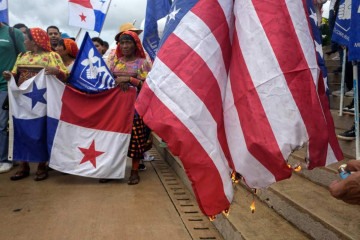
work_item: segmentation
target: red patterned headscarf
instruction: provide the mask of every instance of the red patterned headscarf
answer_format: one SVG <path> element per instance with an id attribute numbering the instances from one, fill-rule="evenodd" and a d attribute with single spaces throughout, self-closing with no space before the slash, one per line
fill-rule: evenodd
<path id="1" fill-rule="evenodd" d="M 31 36 L 36 44 L 44 50 L 50 52 L 51 50 L 50 40 L 48 36 L 47 32 L 40 28 L 30 28 L 30 30 Z"/>
<path id="2" fill-rule="evenodd" d="M 122 35 L 128 35 L 132 37 L 135 43 L 137 51 L 136 52 L 136 56 L 140 58 L 145 58 L 145 53 L 140 40 L 138 36 L 135 32 L 131 31 L 126 31 L 122 33 L 119 38 L 120 39 Z M 119 43 L 116 49 L 116 54 L 118 58 L 122 57 L 123 55 L 120 48 L 120 44 Z"/>
<path id="3" fill-rule="evenodd" d="M 71 57 L 76 58 L 77 55 L 79 50 L 77 45 L 75 41 L 71 39 L 63 39 L 65 48 L 67 53 L 68 53 Z"/>

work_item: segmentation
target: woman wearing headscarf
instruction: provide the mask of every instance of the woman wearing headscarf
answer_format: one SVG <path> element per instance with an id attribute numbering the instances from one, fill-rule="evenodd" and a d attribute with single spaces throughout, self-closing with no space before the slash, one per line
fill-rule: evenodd
<path id="1" fill-rule="evenodd" d="M 45 69 L 45 74 L 50 75 L 54 75 L 62 81 L 66 81 L 68 75 L 68 71 L 62 61 L 61 57 L 56 53 L 51 51 L 50 41 L 46 31 L 39 28 L 31 28 L 26 30 L 24 37 L 24 44 L 27 51 L 23 54 L 19 54 L 11 73 L 7 71 L 3 72 L 3 76 L 6 80 L 10 80 L 11 76 L 13 75 L 18 86 L 27 80 L 37 75 L 40 70 Z M 16 160 L 20 160 L 20 169 L 10 179 L 14 181 L 22 179 L 29 176 L 30 167 L 28 162 L 21 161 L 21 159 L 14 159 Z M 40 161 L 37 170 L 34 180 L 37 181 L 45 180 L 48 176 L 46 161 Z"/>
<path id="2" fill-rule="evenodd" d="M 58 44 L 55 49 L 56 51 L 61 57 L 64 64 L 67 68 L 70 73 L 77 55 L 79 50 L 78 51 L 78 47 L 75 41 L 71 39 L 60 39 Z"/>
<path id="3" fill-rule="evenodd" d="M 151 64 L 146 60 L 144 50 L 137 34 L 132 31 L 125 31 L 117 36 L 116 42 L 117 40 L 119 42 L 116 49 L 116 53 L 108 59 L 108 65 L 110 70 L 116 78 L 115 81 L 123 91 L 127 91 L 129 87 L 136 87 L 138 92 L 139 92 L 147 75 L 151 68 Z M 130 185 L 138 184 L 140 180 L 138 173 L 139 163 L 146 149 L 147 136 L 146 135 L 146 127 L 141 117 L 135 112 L 133 122 L 130 144 L 128 150 L 128 157 L 132 158 L 132 165 L 131 174 L 127 183 Z"/>

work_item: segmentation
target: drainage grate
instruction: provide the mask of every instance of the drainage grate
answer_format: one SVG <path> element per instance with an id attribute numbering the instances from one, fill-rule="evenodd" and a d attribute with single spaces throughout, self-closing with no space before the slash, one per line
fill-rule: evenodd
<path id="1" fill-rule="evenodd" d="M 224 239 L 214 226 L 205 215 L 203 215 L 198 206 L 196 202 L 190 192 L 185 186 L 173 170 L 159 155 L 153 148 L 150 152 L 155 157 L 155 161 L 152 161 L 151 163 L 155 170 L 168 194 L 179 214 L 182 220 L 192 239 L 205 240 L 210 240 L 214 239 L 221 240 Z"/>

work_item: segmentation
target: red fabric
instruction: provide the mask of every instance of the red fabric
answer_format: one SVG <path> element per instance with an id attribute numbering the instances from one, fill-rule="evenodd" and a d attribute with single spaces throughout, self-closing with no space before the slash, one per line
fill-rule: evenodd
<path id="1" fill-rule="evenodd" d="M 132 121 L 134 113 L 134 104 L 136 96 L 136 92 L 135 88 L 130 88 L 127 92 L 123 92 L 120 88 L 114 88 L 108 91 L 96 94 L 88 94 L 80 92 L 72 88 L 67 86 L 63 94 L 62 99 L 63 102 L 61 115 L 60 119 L 69 123 L 80 126 L 99 130 L 126 133 L 130 133 L 132 128 Z M 118 124 L 119 121 L 125 121 L 129 124 Z"/>
<path id="2" fill-rule="evenodd" d="M 125 35 L 129 35 L 134 38 L 136 45 L 137 50 L 136 52 L 136 56 L 140 58 L 145 58 L 145 53 L 142 45 L 140 40 L 138 36 L 135 32 L 129 31 L 124 31 L 120 36 L 124 34 Z M 123 55 L 120 48 L 120 44 L 118 44 L 116 50 L 116 54 L 118 58 L 122 57 Z"/>
<path id="3" fill-rule="evenodd" d="M 50 40 L 48 35 L 47 32 L 40 28 L 30 28 L 30 32 L 33 39 L 36 44 L 44 50 L 50 52 L 51 50 Z"/>
<path id="4" fill-rule="evenodd" d="M 76 58 L 77 55 L 79 50 L 77 45 L 75 41 L 71 39 L 63 39 L 66 50 L 67 53 L 74 58 Z"/>

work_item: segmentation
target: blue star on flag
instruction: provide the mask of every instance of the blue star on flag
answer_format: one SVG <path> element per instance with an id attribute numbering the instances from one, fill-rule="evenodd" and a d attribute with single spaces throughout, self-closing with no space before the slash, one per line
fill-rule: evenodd
<path id="1" fill-rule="evenodd" d="M 46 88 L 40 89 L 38 89 L 38 88 L 35 82 L 34 81 L 32 91 L 24 94 L 25 96 L 30 98 L 32 101 L 32 110 L 38 102 L 44 103 L 45 104 L 47 103 L 44 97 L 45 91 L 46 93 Z"/>

